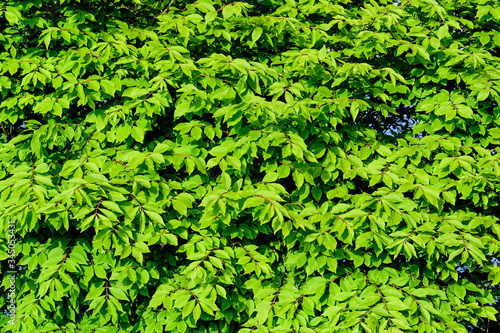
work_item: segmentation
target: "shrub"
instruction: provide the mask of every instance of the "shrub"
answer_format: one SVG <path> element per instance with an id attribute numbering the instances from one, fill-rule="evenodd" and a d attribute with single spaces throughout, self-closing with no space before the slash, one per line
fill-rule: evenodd
<path id="1" fill-rule="evenodd" d="M 500 167 L 496 150 L 500 141 L 499 2 L 486 0 L 328 1 L 269 0 L 227 3 L 220 0 L 179 1 L 7 0 L 1 10 L 0 103 L 0 211 L 2 272 L 15 271 L 15 292 L 0 297 L 2 306 L 15 299 L 15 320 L 5 317 L 1 332 L 304 332 L 459 332 L 491 326 L 500 279 L 498 214 Z M 1 285 L 8 291 L 12 281 L 4 277 Z"/>

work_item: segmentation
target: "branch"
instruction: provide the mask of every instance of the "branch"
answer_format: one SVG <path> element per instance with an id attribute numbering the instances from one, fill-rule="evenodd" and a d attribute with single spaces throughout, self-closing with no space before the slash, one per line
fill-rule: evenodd
<path id="1" fill-rule="evenodd" d="M 200 302 L 196 295 L 189 289 L 187 287 L 181 286 L 180 288 L 187 290 L 194 298 L 199 305 L 200 303 Z"/>
<path id="2" fill-rule="evenodd" d="M 31 187 L 33 187 L 34 175 L 35 168 L 35 164 L 33 161 L 32 166 L 31 181 Z"/>
<path id="3" fill-rule="evenodd" d="M 0 127 L 2 131 L 6 136 L 9 141 L 10 141 L 11 138 L 9 134 L 4 126 L 3 122 L 0 122 Z"/>
<path id="4" fill-rule="evenodd" d="M 373 309 L 377 304 L 376 304 L 373 306 L 365 312 L 359 322 L 360 324 L 362 321 L 369 311 Z"/>
<path id="5" fill-rule="evenodd" d="M 389 312 L 387 304 L 383 295 L 377 284 L 373 283 L 378 291 L 382 299 L 386 310 L 389 316 L 388 317 L 389 324 L 391 328 L 391 330 L 393 329 L 390 317 L 390 312 Z"/>
<path id="6" fill-rule="evenodd" d="M 342 311 L 345 309 L 352 299 L 356 296 L 359 291 L 359 288 L 353 296 L 351 296 L 351 298 L 349 300 L 344 306 L 341 310 Z"/>
<path id="7" fill-rule="evenodd" d="M 104 197 L 101 197 L 101 198 L 98 203 L 96 208 L 95 211 L 94 217 L 97 216 L 99 207 Z"/>
<path id="8" fill-rule="evenodd" d="M 160 16 L 166 13 L 168 13 L 168 12 L 170 8 L 173 4 L 175 1 L 176 0 L 171 0 L 167 6 L 159 13 L 161 14 L 156 15 L 153 19 L 150 24 L 150 26 L 153 24 L 154 20 L 158 18 Z"/>
<path id="9" fill-rule="evenodd" d="M 284 275 L 281 280 L 281 283 L 273 299 L 270 310 L 269 309 L 269 313 L 271 313 L 275 305 L 276 301 L 278 297 L 278 295 L 283 285 L 284 280 L 286 276 L 287 275 Z"/>
<path id="10" fill-rule="evenodd" d="M 465 247 L 466 252 L 470 252 L 469 251 L 463 236 L 461 232 L 458 228 L 456 228 L 459 233 Z"/>

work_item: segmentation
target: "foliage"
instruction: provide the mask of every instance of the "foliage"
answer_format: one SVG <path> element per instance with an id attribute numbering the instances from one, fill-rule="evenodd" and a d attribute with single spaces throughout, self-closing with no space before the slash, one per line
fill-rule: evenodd
<path id="1" fill-rule="evenodd" d="M 8 222 L 14 219 L 19 237 L 16 248 L 18 264 L 16 325 L 2 325 L 1 332 L 302 332 L 465 332 L 472 327 L 487 327 L 495 318 L 500 268 L 494 259 L 499 249 L 500 155 L 496 155 L 500 137 L 500 3 L 487 0 L 332 1 L 272 0 L 227 3 L 220 0 L 177 1 L 7 0 L 1 7 L 0 202 L 2 239 L 6 239 Z M 8 259 L 6 243 L 0 244 L 3 273 Z M 1 306 L 9 300 L 2 294 Z"/>

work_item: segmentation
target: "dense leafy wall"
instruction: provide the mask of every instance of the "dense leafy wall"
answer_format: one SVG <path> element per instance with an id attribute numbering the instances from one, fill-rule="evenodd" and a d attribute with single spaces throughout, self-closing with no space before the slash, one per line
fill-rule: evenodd
<path id="1" fill-rule="evenodd" d="M 2 273 L 8 271 L 8 221 L 16 221 L 16 325 L 2 317 L 2 332 L 333 332 L 465 332 L 467 327 L 491 325 L 500 272 L 495 260 L 499 248 L 500 128 L 500 5 L 496 0 L 320 1 L 269 0 L 227 3 L 220 0 L 179 1 L 6 0 L 0 8 L 0 212 Z M 2 286 L 8 290 L 11 281 L 3 278 Z M 1 309 L 10 299 L 1 295 Z"/>

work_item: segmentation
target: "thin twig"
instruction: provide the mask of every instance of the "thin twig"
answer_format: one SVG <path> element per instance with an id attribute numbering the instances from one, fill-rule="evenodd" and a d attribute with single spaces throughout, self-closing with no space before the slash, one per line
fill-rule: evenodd
<path id="1" fill-rule="evenodd" d="M 175 1 L 176 0 L 171 0 L 168 5 L 164 8 L 162 12 L 154 17 L 150 24 L 151 27 L 152 23 L 153 25 L 154 19 L 156 19 L 160 16 L 166 13 L 168 13 L 168 12 L 170 8 L 173 4 Z"/>
<path id="2" fill-rule="evenodd" d="M 2 130 L 2 131 L 6 136 L 9 141 L 10 141 L 10 136 L 6 129 L 5 128 L 3 122 L 0 122 L 0 127 Z"/>

